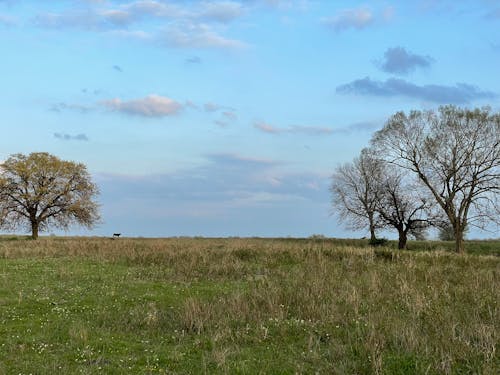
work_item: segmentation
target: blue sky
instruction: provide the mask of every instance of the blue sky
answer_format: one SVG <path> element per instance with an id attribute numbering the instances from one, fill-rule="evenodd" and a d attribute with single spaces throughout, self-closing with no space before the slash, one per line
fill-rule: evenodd
<path id="1" fill-rule="evenodd" d="M 0 110 L 1 118 L 0 161 L 11 154 L 44 151 L 86 164 L 100 187 L 103 223 L 89 233 L 74 229 L 70 233 L 106 235 L 117 231 L 130 236 L 308 236 L 315 233 L 340 237 L 364 235 L 346 231 L 331 215 L 328 187 L 334 167 L 355 157 L 389 116 L 398 110 L 426 109 L 449 103 L 470 107 L 487 105 L 500 110 L 500 1 L 477 0 L 351 1 L 277 0 L 213 1 L 135 0 L 56 0 L 52 1 L 0 0 L 0 69 L 1 73 Z M 473 237 L 490 237 L 491 233 L 473 233 Z"/>

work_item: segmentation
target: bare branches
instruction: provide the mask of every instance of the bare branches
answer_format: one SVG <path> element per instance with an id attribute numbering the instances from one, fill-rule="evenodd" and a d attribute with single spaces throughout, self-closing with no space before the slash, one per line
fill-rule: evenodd
<path id="1" fill-rule="evenodd" d="M 332 178 L 332 204 L 339 218 L 354 229 L 370 228 L 371 238 L 375 239 L 374 230 L 382 228 L 389 228 L 397 230 L 399 237 L 399 248 L 405 248 L 408 235 L 418 233 L 420 236 L 431 223 L 430 215 L 431 201 L 425 197 L 424 193 L 411 179 L 405 170 L 396 170 L 394 166 L 377 157 L 373 150 L 364 149 L 359 157 L 351 163 L 338 167 Z"/>
<path id="2" fill-rule="evenodd" d="M 408 115 L 399 112 L 390 118 L 385 127 L 374 135 L 372 144 L 384 158 L 388 162 L 415 173 L 421 182 L 433 196 L 455 230 L 458 251 L 463 251 L 462 239 L 464 230 L 468 224 L 481 225 L 487 222 L 486 218 L 493 219 L 491 213 L 498 213 L 498 194 L 500 183 L 500 115 L 492 113 L 489 108 L 469 110 L 446 105 L 437 111 L 412 112 Z"/>
<path id="3" fill-rule="evenodd" d="M 339 219 L 346 222 L 351 229 L 361 229 L 368 228 L 370 231 L 371 239 L 375 240 L 375 231 L 378 226 L 377 221 L 375 220 L 378 190 L 376 175 L 380 174 L 382 169 L 381 164 L 371 154 L 369 150 L 363 150 L 360 156 L 352 162 L 338 167 L 332 177 L 332 184 L 330 188 L 332 195 L 332 205 Z"/>

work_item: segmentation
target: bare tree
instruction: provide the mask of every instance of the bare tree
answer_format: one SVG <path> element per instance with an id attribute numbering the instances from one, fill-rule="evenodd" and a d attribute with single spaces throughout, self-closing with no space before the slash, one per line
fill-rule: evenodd
<path id="1" fill-rule="evenodd" d="M 500 223 L 500 213 L 498 193 L 500 189 L 500 115 L 487 108 L 471 110 L 458 108 L 454 106 L 444 106 L 437 111 L 413 111 L 408 114 L 400 112 L 390 118 L 384 128 L 374 135 L 372 142 L 386 161 L 414 172 L 422 184 L 426 187 L 446 216 L 455 233 L 456 252 L 464 252 L 463 235 L 468 224 L 484 228 L 489 221 Z"/>
<path id="2" fill-rule="evenodd" d="M 335 212 L 341 221 L 345 221 L 349 228 L 357 230 L 368 228 L 370 232 L 370 237 L 373 242 L 376 238 L 376 229 L 380 226 L 376 219 L 377 213 L 376 209 L 378 193 L 378 180 L 377 176 L 381 173 L 382 169 L 381 163 L 372 155 L 368 149 L 364 149 L 359 157 L 355 158 L 353 162 L 342 165 L 337 167 L 332 177 L 332 183 L 330 189 L 332 196 L 332 205 Z"/>
<path id="3" fill-rule="evenodd" d="M 430 226 L 432 221 L 431 214 L 431 201 L 419 189 L 415 184 L 408 180 L 408 176 L 401 171 L 392 171 L 387 167 L 384 172 L 380 176 L 378 195 L 376 202 L 376 210 L 379 215 L 381 221 L 388 227 L 396 229 L 398 233 L 398 249 L 406 249 L 407 242 L 409 234 L 420 234 Z"/>
<path id="4" fill-rule="evenodd" d="M 51 226 L 66 229 L 72 224 L 76 223 L 90 228 L 99 220 L 98 205 L 93 199 L 98 193 L 97 185 L 93 184 L 85 165 L 68 161 L 64 161 L 47 153 L 33 153 L 27 156 L 20 154 L 13 155 L 0 165 L 0 226 L 14 228 L 24 224 L 31 229 L 32 239 L 37 239 L 39 231 Z"/>

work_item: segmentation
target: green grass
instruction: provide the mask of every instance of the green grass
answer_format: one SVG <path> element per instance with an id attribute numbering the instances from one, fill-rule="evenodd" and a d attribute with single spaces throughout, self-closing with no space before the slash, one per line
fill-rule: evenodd
<path id="1" fill-rule="evenodd" d="M 166 374 L 496 374 L 500 372 L 500 357 L 497 350 L 500 336 L 500 262 L 498 241 L 468 243 L 471 254 L 457 255 L 447 250 L 447 243 L 410 243 L 410 251 L 398 252 L 389 247 L 373 251 L 363 240 L 233 239 L 151 239 L 43 238 L 38 241 L 10 238 L 0 238 L 0 374 Z"/>

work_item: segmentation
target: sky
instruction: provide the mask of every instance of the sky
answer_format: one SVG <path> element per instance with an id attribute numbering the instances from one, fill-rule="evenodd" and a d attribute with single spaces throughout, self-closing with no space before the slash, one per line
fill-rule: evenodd
<path id="1" fill-rule="evenodd" d="M 329 180 L 336 166 L 352 160 L 394 112 L 415 109 L 434 109 L 446 103 L 471 108 L 489 105 L 497 112 L 500 107 L 500 0 L 324 1 L 315 0 L 108 0 L 0 0 L 0 161 L 15 153 L 48 152 L 61 158 L 86 164 L 100 190 L 102 222 L 91 231 L 73 228 L 67 234 L 143 236 L 148 237 L 187 236 L 281 236 L 306 237 L 315 234 L 336 237 L 362 237 L 365 232 L 349 232 L 336 219 L 330 205 Z M 471 232 L 470 237 L 497 237 L 490 232 Z"/>

